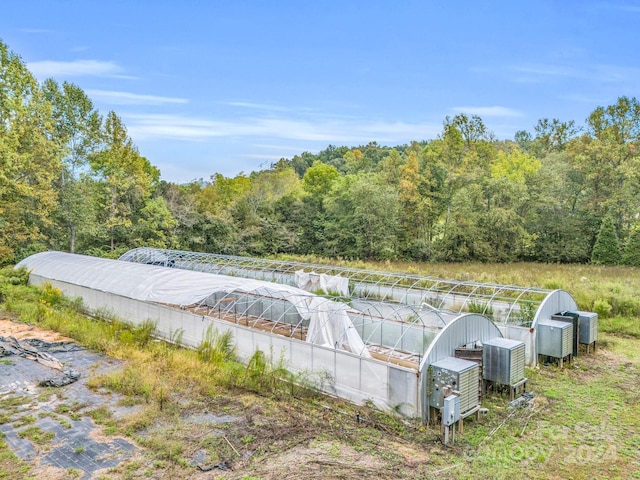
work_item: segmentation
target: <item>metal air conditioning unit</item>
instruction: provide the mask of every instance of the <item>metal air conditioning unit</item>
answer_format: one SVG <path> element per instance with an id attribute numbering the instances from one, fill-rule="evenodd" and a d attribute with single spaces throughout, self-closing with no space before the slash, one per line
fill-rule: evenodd
<path id="1" fill-rule="evenodd" d="M 482 351 L 483 365 L 483 379 L 498 384 L 510 386 L 514 386 L 520 383 L 525 377 L 525 344 L 519 341 L 505 338 L 498 337 L 484 342 Z"/>
<path id="2" fill-rule="evenodd" d="M 478 406 L 479 402 L 479 378 L 480 368 L 477 363 L 466 360 L 453 357 L 449 357 L 434 363 L 429 367 L 430 375 L 429 381 L 430 385 L 429 406 L 441 409 L 444 407 L 445 397 L 444 393 L 452 393 L 447 390 L 459 392 L 460 401 L 459 410 L 461 416 Z"/>
<path id="3" fill-rule="evenodd" d="M 562 360 L 566 357 L 572 355 L 573 349 L 573 323 L 557 320 L 545 319 L 539 321 L 537 325 L 537 349 L 538 355 L 543 355 L 559 359 L 562 367 Z"/>
<path id="4" fill-rule="evenodd" d="M 578 311 L 579 319 L 580 330 L 579 331 L 579 343 L 589 345 L 597 341 L 598 335 L 598 314 L 593 312 L 588 312 Z"/>

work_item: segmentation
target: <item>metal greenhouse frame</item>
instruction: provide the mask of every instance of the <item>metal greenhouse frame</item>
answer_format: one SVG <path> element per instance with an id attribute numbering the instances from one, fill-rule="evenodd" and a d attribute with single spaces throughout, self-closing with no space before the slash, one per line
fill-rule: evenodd
<path id="1" fill-rule="evenodd" d="M 315 264 L 310 263 L 151 248 L 136 248 L 122 255 L 119 260 L 168 266 L 176 268 L 203 271 L 246 278 L 259 279 L 293 286 L 297 285 L 296 273 L 302 271 L 348 279 L 348 296 L 352 299 L 363 299 L 456 313 L 477 313 L 486 316 L 496 323 L 505 337 L 521 341 L 526 344 L 527 364 L 533 366 L 537 361 L 536 327 L 539 321 L 548 319 L 559 312 L 568 311 L 577 311 L 577 304 L 570 294 L 563 290 L 552 290 L 530 287 L 438 279 L 434 277 Z"/>
<path id="2" fill-rule="evenodd" d="M 434 277 L 315 264 L 310 263 L 161 249 L 143 247 L 131 250 L 121 256 L 120 260 L 166 266 L 262 280 L 296 286 L 295 272 L 302 270 L 321 274 L 346 277 L 349 281 L 349 297 L 371 299 L 457 312 L 483 313 L 499 323 L 530 327 L 538 308 L 553 291 L 539 288 L 464 281 L 445 280 Z"/>
<path id="3" fill-rule="evenodd" d="M 429 416 L 427 392 L 430 387 L 425 378 L 430 364 L 453 355 L 456 348 L 470 346 L 503 336 L 498 328 L 487 317 L 474 313 L 449 313 L 422 306 L 404 305 L 368 299 L 351 299 L 317 295 L 289 285 L 161 266 L 118 261 L 59 252 L 44 252 L 30 256 L 16 266 L 29 269 L 31 282 L 35 284 L 49 283 L 70 296 L 80 296 L 89 310 L 105 309 L 136 325 L 150 319 L 156 323 L 156 334 L 170 341 L 180 331 L 181 342 L 195 348 L 204 340 L 209 329 L 232 332 L 240 358 L 247 361 L 257 349 L 282 356 L 293 372 L 305 372 L 325 392 L 359 403 L 370 401 L 381 408 L 394 410 L 411 417 L 420 416 L 426 421 Z"/>

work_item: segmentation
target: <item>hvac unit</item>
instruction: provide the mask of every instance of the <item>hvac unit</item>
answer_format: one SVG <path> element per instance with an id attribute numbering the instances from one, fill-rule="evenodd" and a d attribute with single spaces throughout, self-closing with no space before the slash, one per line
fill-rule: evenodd
<path id="1" fill-rule="evenodd" d="M 573 323 L 557 320 L 545 319 L 539 321 L 537 325 L 537 351 L 539 355 L 543 355 L 555 358 L 562 359 L 572 354 L 573 350 Z"/>
<path id="2" fill-rule="evenodd" d="M 565 311 L 551 316 L 551 320 L 555 320 L 569 322 L 573 324 L 572 353 L 573 356 L 578 356 L 579 350 L 579 338 L 578 338 L 580 327 L 579 320 L 579 316 L 577 313 Z"/>
<path id="3" fill-rule="evenodd" d="M 576 312 L 579 316 L 579 342 L 582 344 L 591 344 L 597 341 L 598 335 L 598 314 L 593 312 L 585 312 L 580 311 Z"/>
<path id="4" fill-rule="evenodd" d="M 525 377 L 525 344 L 519 341 L 505 338 L 498 337 L 484 342 L 482 351 L 483 365 L 483 379 L 489 381 L 502 385 L 513 386 L 520 383 Z"/>
<path id="5" fill-rule="evenodd" d="M 449 357 L 434 363 L 429 367 L 430 373 L 429 381 L 430 385 L 429 405 L 436 408 L 441 409 L 444 407 L 444 393 L 459 392 L 460 401 L 459 410 L 461 415 L 476 407 L 479 402 L 479 366 L 474 362 L 453 357 Z"/>

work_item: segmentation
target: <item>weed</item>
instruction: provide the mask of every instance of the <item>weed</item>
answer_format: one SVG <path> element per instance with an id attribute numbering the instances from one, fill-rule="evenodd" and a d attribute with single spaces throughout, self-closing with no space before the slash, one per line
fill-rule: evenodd
<path id="1" fill-rule="evenodd" d="M 492 307 L 487 303 L 472 301 L 467 304 L 468 311 L 471 313 L 476 313 L 484 315 L 490 318 L 492 317 L 494 312 Z"/>
<path id="2" fill-rule="evenodd" d="M 34 423 L 36 420 L 35 416 L 30 415 L 22 417 L 12 424 L 13 428 L 18 428 L 22 426 Z"/>
<path id="3" fill-rule="evenodd" d="M 113 415 L 111 411 L 105 406 L 102 406 L 95 409 L 86 412 L 89 417 L 92 418 L 95 423 L 99 425 L 105 424 L 111 419 Z"/>
<path id="4" fill-rule="evenodd" d="M 55 433 L 48 431 L 43 431 L 40 427 L 32 426 L 22 431 L 18 432 L 18 436 L 22 438 L 26 438 L 39 445 L 44 445 L 50 442 L 55 437 Z"/>
<path id="5" fill-rule="evenodd" d="M 69 412 L 71 409 L 72 408 L 67 405 L 63 404 L 58 404 L 54 410 L 56 413 L 63 414 Z"/>
<path id="6" fill-rule="evenodd" d="M 203 361 L 219 365 L 226 361 L 234 360 L 236 355 L 236 351 L 233 339 L 233 334 L 230 330 L 220 333 L 209 324 L 203 339 L 197 350 L 199 358 Z"/>

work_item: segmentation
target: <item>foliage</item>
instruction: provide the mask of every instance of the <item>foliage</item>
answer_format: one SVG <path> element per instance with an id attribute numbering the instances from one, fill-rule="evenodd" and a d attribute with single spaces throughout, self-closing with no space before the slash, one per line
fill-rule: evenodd
<path id="1" fill-rule="evenodd" d="M 211 324 L 207 329 L 204 337 L 197 349 L 199 358 L 203 361 L 219 365 L 227 361 L 235 360 L 236 356 L 236 350 L 231 329 L 221 333 L 215 330 Z"/>
<path id="2" fill-rule="evenodd" d="M 40 86 L 19 57 L 0 44 L 0 264 L 9 264 L 36 252 L 51 249 L 116 257 L 122 252 L 139 245 L 219 253 L 267 256 L 282 254 L 313 254 L 325 257 L 373 260 L 514 262 L 523 261 L 638 265 L 636 222 L 640 204 L 640 104 L 636 98 L 620 97 L 613 105 L 595 107 L 582 127 L 573 121 L 541 118 L 532 132 L 519 131 L 513 140 L 497 140 L 478 116 L 461 114 L 444 118 L 441 134 L 435 139 L 390 147 L 373 142 L 353 147 L 331 145 L 316 154 L 306 152 L 279 161 L 259 171 L 227 177 L 219 173 L 182 185 L 160 181 L 160 171 L 139 152 L 120 117 L 112 111 L 103 116 L 79 86 L 47 79 Z M 611 218 L 624 251 L 618 255 L 607 216 Z"/>
<path id="3" fill-rule="evenodd" d="M 46 101 L 38 84 L 19 57 L 11 52 L 6 45 L 0 42 L 0 266 L 15 262 L 25 252 L 41 251 L 46 240 L 46 231 L 51 225 L 51 219 L 56 201 L 56 193 L 53 183 L 61 167 L 59 146 L 51 139 L 54 126 L 50 104 Z"/>
<path id="4" fill-rule="evenodd" d="M 536 395 L 531 407 L 508 408 L 508 397 L 491 394 L 482 399 L 487 412 L 465 420 L 465 433 L 457 433 L 454 447 L 442 449 L 440 429 L 403 420 L 365 405 L 354 406 L 325 396 L 320 402 L 304 389 L 303 379 L 291 376 L 278 352 L 257 352 L 246 367 L 230 361 L 215 365 L 199 358 L 198 352 L 162 342 L 122 342 L 124 330 L 147 339 L 148 326 L 139 331 L 119 321 L 100 322 L 80 316 L 66 306 L 72 301 L 63 299 L 50 305 L 40 300 L 59 298 L 54 288 L 26 287 L 9 269 L 0 270 L 0 284 L 6 285 L 10 294 L 2 308 L 19 307 L 23 320 L 33 321 L 28 304 L 40 304 L 41 325 L 78 338 L 86 345 L 97 345 L 100 338 L 108 354 L 124 362 L 121 371 L 92 377 L 90 386 L 120 393 L 128 404 L 137 403 L 135 414 L 121 418 L 104 406 L 80 412 L 106 428 L 105 432 L 130 437 L 145 448 L 143 461 L 128 463 L 119 471 L 107 470 L 104 478 L 129 478 L 152 475 L 164 478 L 188 478 L 193 475 L 192 452 L 207 451 L 210 463 L 233 459 L 235 476 L 265 475 L 264 464 L 290 458 L 301 443 L 315 450 L 312 464 L 318 468 L 304 478 L 327 477 L 326 464 L 345 478 L 370 478 L 376 474 L 391 478 L 433 478 L 445 473 L 456 478 L 513 478 L 513 471 L 524 471 L 531 478 L 606 478 L 637 470 L 638 450 L 637 382 L 639 365 L 637 316 L 602 318 L 597 353 L 575 357 L 570 368 L 558 369 L 550 367 L 527 370 L 527 389 Z M 466 264 L 412 264 L 415 269 L 441 269 L 450 278 L 476 277 L 485 280 L 545 285 L 577 291 L 587 305 L 606 295 L 612 308 L 629 308 L 640 281 L 637 269 L 588 265 L 521 264 L 520 265 Z M 24 404 L 26 396 L 0 398 L 0 411 L 26 411 L 18 433 L 46 451 L 56 445 L 54 434 L 30 425 L 30 415 Z M 12 455 L 0 437 L 0 470 L 9 478 L 20 478 L 27 465 Z M 192 419 L 202 415 L 221 415 L 239 420 L 214 426 Z M 365 459 L 374 466 L 366 467 L 360 462 L 351 469 L 352 458 Z M 317 466 L 322 449 L 328 450 L 322 465 Z M 394 269 L 407 269 L 407 263 L 387 265 Z M 239 460 L 251 451 L 252 461 Z M 68 407 L 55 410 L 62 415 Z M 383 264 L 370 264 L 382 270 Z"/>
<path id="5" fill-rule="evenodd" d="M 631 266 L 640 267 L 640 228 L 636 227 L 637 228 L 632 229 L 624 245 L 624 249 L 622 254 L 621 261 L 622 264 Z"/>
<path id="6" fill-rule="evenodd" d="M 607 264 L 614 265 L 620 262 L 620 247 L 617 233 L 613 218 L 610 216 L 606 216 L 603 221 L 594 246 L 592 252 L 591 261 L 595 264 Z"/>

